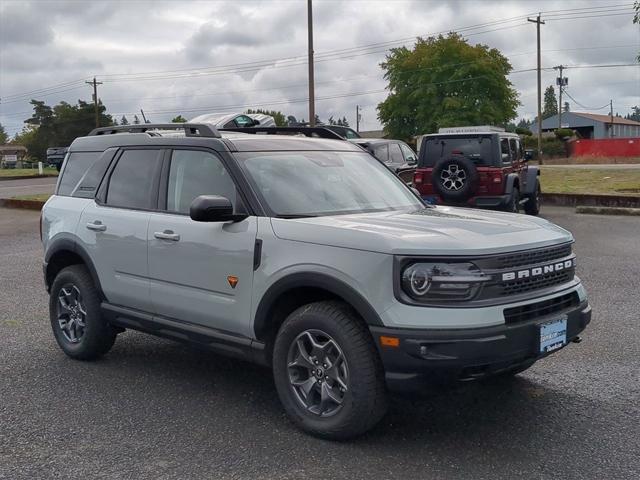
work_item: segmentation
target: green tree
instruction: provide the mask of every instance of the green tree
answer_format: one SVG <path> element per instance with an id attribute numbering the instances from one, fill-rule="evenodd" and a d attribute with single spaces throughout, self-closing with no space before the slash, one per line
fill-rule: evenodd
<path id="1" fill-rule="evenodd" d="M 287 119 L 284 113 L 277 111 L 273 110 L 255 109 L 249 109 L 244 113 L 251 114 L 262 114 L 272 116 L 277 126 L 287 126 Z"/>
<path id="2" fill-rule="evenodd" d="M 120 125 L 129 125 L 129 122 L 125 115 L 123 115 L 120 120 Z"/>
<path id="3" fill-rule="evenodd" d="M 563 107 L 563 112 L 570 112 L 570 106 L 569 102 L 564 102 Z"/>
<path id="4" fill-rule="evenodd" d="M 640 108 L 639 106 L 635 106 L 633 107 L 632 108 L 632 113 L 625 116 L 627 119 L 636 121 L 640 122 Z"/>
<path id="5" fill-rule="evenodd" d="M 43 161 L 46 157 L 46 149 L 55 146 L 67 146 L 77 137 L 87 135 L 95 126 L 95 114 L 94 105 L 81 100 L 74 106 L 64 101 L 53 107 L 48 106 L 42 101 L 34 100 L 30 102 L 34 109 L 32 116 L 24 122 L 34 128 L 21 138 L 21 142 L 29 151 L 29 155 Z M 106 109 L 100 101 L 98 105 L 99 121 L 101 126 L 109 126 L 113 124 L 112 116 L 106 114 Z"/>
<path id="6" fill-rule="evenodd" d="M 180 115 L 178 115 L 171 120 L 172 123 L 186 123 L 187 121 L 187 119 Z"/>
<path id="7" fill-rule="evenodd" d="M 391 93 L 378 107 L 378 116 L 391 138 L 408 138 L 414 135 L 434 132 L 443 127 L 485 124 L 504 125 L 516 116 L 516 109 L 519 104 L 516 91 L 507 76 L 513 70 L 508 60 L 499 51 L 480 44 L 472 46 L 461 35 L 451 33 L 447 36 L 430 37 L 426 39 L 418 38 L 412 50 L 404 47 L 392 49 L 382 66 Z"/>
<path id="8" fill-rule="evenodd" d="M 7 143 L 8 139 L 8 135 L 3 125 L 1 123 L 0 125 L 0 145 L 3 144 Z"/>
<path id="9" fill-rule="evenodd" d="M 544 100 L 542 114 L 542 118 L 545 119 L 553 116 L 554 115 L 558 114 L 558 104 L 556 96 L 554 87 L 551 85 L 546 88 L 544 95 Z"/>

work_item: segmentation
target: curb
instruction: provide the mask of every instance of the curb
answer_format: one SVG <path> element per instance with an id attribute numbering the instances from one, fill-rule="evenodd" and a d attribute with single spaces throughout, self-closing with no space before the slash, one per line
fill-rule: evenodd
<path id="1" fill-rule="evenodd" d="M 7 199 L 0 199 L 0 207 L 11 208 L 24 209 L 35 210 L 40 211 L 44 205 L 45 202 L 34 200 Z"/>
<path id="2" fill-rule="evenodd" d="M 551 205 L 570 206 L 574 207 L 578 206 L 601 207 L 626 208 L 640 208 L 640 196 L 607 195 L 599 194 L 570 194 L 548 193 L 542 193 L 543 204 Z"/>
<path id="3" fill-rule="evenodd" d="M 640 216 L 640 208 L 605 207 L 582 206 L 576 206 L 576 213 L 581 214 L 588 214 L 611 215 L 639 216 Z"/>
<path id="4" fill-rule="evenodd" d="M 0 181 L 22 180 L 28 179 L 45 178 L 53 177 L 57 177 L 59 175 L 48 174 L 44 174 L 46 175 L 31 175 L 9 176 L 11 177 L 0 176 Z"/>

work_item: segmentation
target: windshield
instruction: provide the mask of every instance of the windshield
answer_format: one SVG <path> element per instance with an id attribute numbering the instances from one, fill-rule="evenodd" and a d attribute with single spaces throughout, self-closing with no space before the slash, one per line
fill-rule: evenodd
<path id="1" fill-rule="evenodd" d="M 424 208 L 424 206 L 403 183 L 384 166 L 367 153 L 352 152 L 303 151 L 305 152 L 252 152 L 236 154 L 240 164 L 247 174 L 253 186 L 275 215 L 287 217 L 373 212 L 377 211 Z"/>
<path id="2" fill-rule="evenodd" d="M 492 141 L 490 136 L 476 136 L 435 137 L 426 139 L 426 145 L 425 163 L 429 166 L 433 166 L 440 158 L 448 158 L 452 156 L 463 156 L 470 159 L 477 164 L 483 164 L 487 165 L 492 163 Z"/>

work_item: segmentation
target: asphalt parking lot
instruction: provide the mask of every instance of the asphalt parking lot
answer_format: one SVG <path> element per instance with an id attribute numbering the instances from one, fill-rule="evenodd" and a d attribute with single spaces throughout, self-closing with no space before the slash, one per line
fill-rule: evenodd
<path id="1" fill-rule="evenodd" d="M 388 414 L 379 426 L 362 438 L 346 443 L 331 443 L 306 436 L 290 425 L 281 408 L 268 370 L 134 332 L 122 333 L 111 352 L 99 362 L 85 363 L 69 360 L 55 345 L 48 322 L 47 297 L 43 287 L 37 212 L 0 209 L 0 479 L 78 478 L 233 478 L 262 479 L 291 478 L 407 479 L 586 478 L 631 479 L 640 476 L 640 219 L 632 217 L 576 215 L 571 209 L 546 207 L 543 215 L 575 233 L 578 271 L 590 294 L 595 317 L 581 344 L 573 344 L 544 360 L 512 381 L 464 385 L 459 388 L 429 392 L 419 398 L 394 398 Z"/>
<path id="2" fill-rule="evenodd" d="M 49 194 L 53 193 L 57 181 L 57 177 L 46 177 L 42 178 L 38 178 L 13 180 L 6 180 L 0 181 L 0 198 L 9 198 L 22 195 Z"/>

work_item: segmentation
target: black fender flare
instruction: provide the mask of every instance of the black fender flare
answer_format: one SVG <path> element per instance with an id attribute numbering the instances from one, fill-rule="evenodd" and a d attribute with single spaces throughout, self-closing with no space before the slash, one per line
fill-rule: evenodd
<path id="1" fill-rule="evenodd" d="M 315 272 L 296 272 L 281 278 L 268 288 L 259 303 L 255 315 L 253 328 L 257 339 L 262 339 L 269 323 L 269 312 L 281 295 L 296 288 L 317 288 L 325 290 L 341 298 L 351 306 L 363 319 L 369 326 L 384 326 L 377 312 L 363 296 L 346 283 L 327 274 Z"/>
<path id="2" fill-rule="evenodd" d="M 519 181 L 519 177 L 517 173 L 509 173 L 506 177 L 505 190 L 505 194 L 510 196 L 513 191 L 515 185 L 517 181 L 518 183 L 518 188 L 522 188 Z"/>
<path id="3" fill-rule="evenodd" d="M 521 187 L 521 193 L 525 195 L 534 195 L 538 186 L 540 171 L 537 166 L 528 166 L 525 177 L 525 185 Z"/>
<path id="4" fill-rule="evenodd" d="M 49 291 L 51 286 L 48 281 L 48 267 L 52 259 L 58 254 L 65 251 L 75 254 L 80 257 L 87 268 L 89 272 L 101 298 L 106 300 L 95 266 L 88 253 L 72 236 L 65 235 L 53 239 L 47 249 L 44 259 L 44 278 L 46 290 Z"/>

